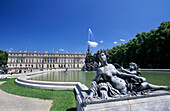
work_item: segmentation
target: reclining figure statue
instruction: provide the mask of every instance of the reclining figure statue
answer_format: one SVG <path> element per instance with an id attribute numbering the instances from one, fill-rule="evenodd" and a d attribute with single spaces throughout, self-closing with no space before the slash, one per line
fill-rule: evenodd
<path id="1" fill-rule="evenodd" d="M 94 80 L 92 80 L 92 85 L 90 89 L 89 90 L 90 93 L 89 94 L 86 98 L 86 102 L 90 101 L 93 97 L 101 97 L 102 99 L 106 99 L 109 97 L 107 96 L 116 97 L 124 96 L 131 95 L 129 96 L 137 95 L 138 92 L 149 90 L 170 90 L 170 87 L 168 86 L 163 86 L 153 85 L 148 83 L 145 78 L 137 76 L 138 71 L 134 72 L 136 71 L 132 70 L 136 67 L 129 66 L 133 68 L 129 71 L 125 69 L 122 66 L 122 71 L 118 71 L 115 67 L 114 65 L 110 64 L 107 63 L 108 55 L 106 51 L 105 50 L 101 50 L 97 52 L 97 56 L 101 64 L 99 68 L 98 68 L 96 72 L 96 76 Z M 134 65 L 133 63 L 132 65 Z M 101 79 L 102 77 L 102 81 Z"/>

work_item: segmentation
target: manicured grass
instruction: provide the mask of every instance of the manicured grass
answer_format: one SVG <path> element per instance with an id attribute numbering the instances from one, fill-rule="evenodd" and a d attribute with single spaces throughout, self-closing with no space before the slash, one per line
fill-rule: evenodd
<path id="1" fill-rule="evenodd" d="M 61 111 L 72 110 L 72 111 L 76 110 L 76 102 L 74 92 L 74 90 L 63 90 L 59 91 L 53 90 L 35 89 L 27 87 L 21 86 L 15 83 L 15 79 L 4 79 L 6 82 L 7 80 L 7 82 L 1 85 L 0 86 L 1 89 L 8 93 L 9 93 L 22 96 L 29 97 L 44 99 L 46 99 L 53 100 L 53 104 L 51 108 L 51 111 Z"/>
<path id="2" fill-rule="evenodd" d="M 7 81 L 11 79 L 9 79 L 0 79 L 0 81 Z"/>

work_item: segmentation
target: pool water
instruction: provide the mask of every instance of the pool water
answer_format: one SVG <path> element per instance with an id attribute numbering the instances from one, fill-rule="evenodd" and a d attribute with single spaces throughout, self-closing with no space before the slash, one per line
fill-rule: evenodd
<path id="1" fill-rule="evenodd" d="M 66 72 L 62 71 L 52 71 L 50 72 L 46 73 L 48 74 L 42 74 L 44 75 L 36 76 L 29 79 L 33 80 L 44 81 L 63 82 L 80 82 L 84 84 L 88 87 L 91 87 L 91 81 L 95 78 L 96 74 L 96 71 L 83 72 L 81 71 L 70 71 Z M 141 71 L 142 75 L 141 76 L 146 78 L 147 82 L 157 85 L 165 85 L 170 86 L 170 72 L 164 71 Z"/>
<path id="2" fill-rule="evenodd" d="M 30 78 L 31 80 L 46 81 L 61 82 L 80 82 L 84 84 L 88 87 L 92 86 L 91 85 L 91 81 L 95 78 L 96 73 L 95 71 L 85 72 L 74 70 L 76 71 L 70 71 L 66 72 L 62 71 L 53 71 L 46 73 L 48 74 L 42 74 L 44 75 L 37 76 Z"/>

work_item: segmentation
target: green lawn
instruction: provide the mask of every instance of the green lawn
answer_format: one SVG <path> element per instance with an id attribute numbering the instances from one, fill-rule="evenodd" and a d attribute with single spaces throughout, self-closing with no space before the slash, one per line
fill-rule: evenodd
<path id="1" fill-rule="evenodd" d="M 13 94 L 23 96 L 36 98 L 45 99 L 53 100 L 53 104 L 51 108 L 51 111 L 67 111 L 65 110 L 71 111 L 69 110 L 73 111 L 76 110 L 76 102 L 75 97 L 74 90 L 63 90 L 59 91 L 53 90 L 35 89 L 27 87 L 21 86 L 15 83 L 14 79 L 3 79 L 1 80 L 0 78 L 0 81 L 5 81 L 3 80 L 7 81 L 7 82 L 1 85 L 0 86 L 1 89 L 8 93 L 12 93 Z"/>

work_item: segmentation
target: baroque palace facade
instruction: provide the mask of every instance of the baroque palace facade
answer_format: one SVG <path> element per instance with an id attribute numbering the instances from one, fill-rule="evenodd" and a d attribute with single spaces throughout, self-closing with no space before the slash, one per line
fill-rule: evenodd
<path id="1" fill-rule="evenodd" d="M 38 53 L 35 51 L 34 53 L 26 52 L 27 51 L 21 52 L 10 52 L 9 50 L 8 57 L 8 62 L 7 64 L 9 68 L 37 68 L 35 69 L 42 68 L 47 69 L 64 68 L 79 68 L 83 67 L 86 54 L 76 53 L 67 53 L 69 52 L 63 53 L 58 53 L 56 50 L 56 53 L 48 53 L 47 51 L 44 53 Z"/>

